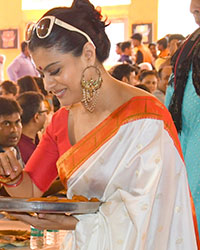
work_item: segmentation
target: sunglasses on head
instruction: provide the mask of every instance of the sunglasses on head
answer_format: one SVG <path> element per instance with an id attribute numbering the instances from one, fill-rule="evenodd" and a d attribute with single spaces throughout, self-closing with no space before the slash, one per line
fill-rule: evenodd
<path id="1" fill-rule="evenodd" d="M 29 23 L 26 28 L 25 37 L 25 41 L 28 42 L 30 41 L 33 33 L 35 31 L 38 38 L 43 39 L 47 37 L 48 37 L 52 30 L 54 24 L 66 29 L 67 30 L 76 32 L 83 35 L 87 40 L 88 42 L 92 43 L 94 47 L 96 47 L 95 46 L 91 39 L 86 33 L 75 27 L 59 19 L 58 19 L 54 16 L 45 16 L 35 24 L 36 23 Z"/>

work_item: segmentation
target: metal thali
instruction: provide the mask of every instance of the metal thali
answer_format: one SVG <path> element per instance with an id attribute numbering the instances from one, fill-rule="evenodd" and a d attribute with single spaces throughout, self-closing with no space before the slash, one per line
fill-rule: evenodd
<path id="1" fill-rule="evenodd" d="M 28 199 L 15 198 L 7 197 L 0 197 L 0 211 L 11 212 L 25 212 L 46 213 L 59 213 L 76 214 L 80 214 L 93 213 L 97 212 L 101 203 L 101 202 L 66 202 L 58 201 L 60 202 L 46 201 L 28 201 Z"/>

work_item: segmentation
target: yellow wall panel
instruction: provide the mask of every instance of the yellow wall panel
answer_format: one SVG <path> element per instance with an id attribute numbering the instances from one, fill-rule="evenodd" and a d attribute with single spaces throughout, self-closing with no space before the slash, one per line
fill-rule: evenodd
<path id="1" fill-rule="evenodd" d="M 132 33 L 132 24 L 147 23 L 153 23 L 153 40 L 157 40 L 157 31 L 158 9 L 158 0 L 132 0 L 131 5 L 118 6 L 106 7 L 102 7 L 102 14 L 107 15 L 110 20 L 115 19 L 122 19 L 127 20 L 127 24 L 128 28 L 126 34 L 126 39 L 129 39 Z M 37 20 L 44 14 L 46 10 L 42 10 L 22 11 L 21 8 L 21 0 L 0 0 L 0 29 L 17 28 L 19 32 L 19 44 L 24 38 L 24 30 L 26 25 L 29 21 L 33 21 Z M 16 49 L 0 49 L 0 53 L 6 55 L 6 60 L 4 74 L 5 79 L 7 79 L 6 69 L 9 64 L 20 52 L 20 48 Z"/>

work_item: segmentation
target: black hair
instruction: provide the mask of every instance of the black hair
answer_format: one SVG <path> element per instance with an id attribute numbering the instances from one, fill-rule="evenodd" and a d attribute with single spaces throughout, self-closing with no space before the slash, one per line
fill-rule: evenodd
<path id="1" fill-rule="evenodd" d="M 161 39 L 157 41 L 157 44 L 162 45 L 164 49 L 166 49 L 168 45 L 168 39 L 164 37 L 165 38 L 161 38 Z"/>
<path id="2" fill-rule="evenodd" d="M 1 88 L 5 90 L 6 94 L 12 93 L 15 97 L 16 96 L 18 92 L 18 85 L 14 82 L 10 80 L 6 80 L 4 81 L 0 84 Z"/>
<path id="3" fill-rule="evenodd" d="M 25 92 L 21 94 L 17 97 L 17 100 L 23 111 L 21 116 L 22 124 L 28 124 L 29 122 L 40 109 L 41 102 L 44 100 L 44 96 L 40 93 L 32 91 L 28 91 L 30 92 Z"/>
<path id="4" fill-rule="evenodd" d="M 148 48 L 150 48 L 152 46 L 156 46 L 156 43 L 154 42 L 152 42 L 148 44 Z"/>
<path id="5" fill-rule="evenodd" d="M 150 93 L 151 93 L 151 92 L 148 87 L 144 84 L 140 84 L 142 83 L 136 85 L 133 87 L 136 87 L 144 90 Z"/>
<path id="6" fill-rule="evenodd" d="M 122 42 L 118 42 L 116 45 L 116 46 L 121 48 L 121 46 Z"/>
<path id="7" fill-rule="evenodd" d="M 122 42 L 120 47 L 121 47 L 122 52 L 124 52 L 126 48 L 130 48 L 131 46 L 131 42 L 129 41 L 124 41 L 126 42 Z"/>
<path id="8" fill-rule="evenodd" d="M 142 34 L 138 33 L 136 33 L 132 35 L 131 38 L 134 39 L 135 39 L 141 42 L 142 40 Z"/>
<path id="9" fill-rule="evenodd" d="M 54 95 L 53 94 L 52 100 L 53 104 L 53 108 L 54 110 L 53 111 L 55 112 L 60 109 L 61 106 L 59 101 L 57 97 Z"/>
<path id="10" fill-rule="evenodd" d="M 19 113 L 21 116 L 22 110 L 20 106 L 16 100 L 12 98 L 4 97 L 0 97 L 0 116 L 7 115 L 11 115 L 15 113 Z"/>
<path id="11" fill-rule="evenodd" d="M 170 35 L 169 36 L 168 42 L 170 43 L 173 39 L 174 40 L 175 39 L 181 41 L 185 40 L 185 37 L 181 34 L 172 34 Z"/>
<path id="12" fill-rule="evenodd" d="M 40 90 L 34 78 L 35 77 L 33 77 L 29 75 L 22 77 L 17 80 L 17 84 L 19 87 L 19 94 L 24 93 L 22 92 L 33 91 L 40 92 Z"/>
<path id="13" fill-rule="evenodd" d="M 38 86 L 38 87 L 43 95 L 46 96 L 48 95 L 48 93 L 45 89 L 44 85 L 44 81 L 42 77 L 34 77 L 34 79 L 36 82 Z"/>
<path id="14" fill-rule="evenodd" d="M 126 64 L 120 64 L 115 66 L 111 74 L 113 77 L 119 80 L 123 80 L 122 79 L 124 76 L 128 78 L 129 81 L 130 73 L 132 72 L 136 72 L 136 76 L 138 74 L 139 70 L 139 68 L 133 65 L 128 64 L 124 63 Z"/>
<path id="15" fill-rule="evenodd" d="M 24 40 L 21 44 L 21 51 L 24 52 L 26 47 L 28 46 L 28 43 L 25 41 Z"/>
<path id="16" fill-rule="evenodd" d="M 74 0 L 72 5 L 70 8 L 66 7 L 60 7 L 54 8 L 46 12 L 43 17 L 48 16 L 54 16 L 59 19 L 79 29 L 87 34 L 91 39 L 95 45 L 96 49 L 96 54 L 98 61 L 102 63 L 108 58 L 110 50 L 110 42 L 105 32 L 105 27 L 109 24 L 106 24 L 106 20 L 103 21 L 101 13 L 97 11 L 91 3 L 87 0 Z M 62 52 L 67 53 L 71 52 L 75 56 L 80 56 L 82 52 L 83 47 L 87 40 L 83 35 L 77 32 L 67 30 L 57 25 L 53 25 L 52 31 L 50 35 L 44 39 L 38 38 L 35 31 L 33 32 L 29 46 L 30 51 L 32 51 L 39 47 L 48 48 L 55 47 Z"/>
<path id="17" fill-rule="evenodd" d="M 139 75 L 139 81 L 141 82 L 145 77 L 149 75 L 153 75 L 157 77 L 155 78 L 158 78 L 158 74 L 156 70 L 148 70 L 144 69 L 143 71 L 142 69 Z"/>

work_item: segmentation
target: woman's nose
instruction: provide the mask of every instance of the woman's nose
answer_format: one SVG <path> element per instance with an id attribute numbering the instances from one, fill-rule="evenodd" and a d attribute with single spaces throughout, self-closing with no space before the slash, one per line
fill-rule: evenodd
<path id="1" fill-rule="evenodd" d="M 49 76 L 45 76 L 44 81 L 44 86 L 47 92 L 49 92 L 53 89 L 55 85 L 55 81 L 53 77 Z"/>

